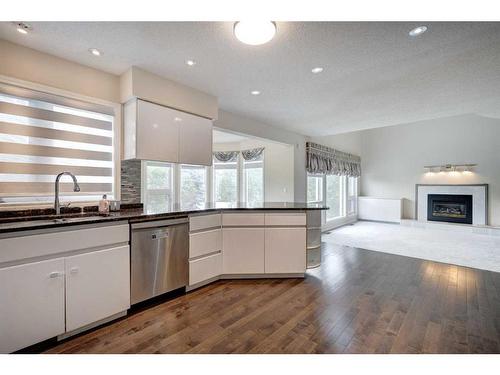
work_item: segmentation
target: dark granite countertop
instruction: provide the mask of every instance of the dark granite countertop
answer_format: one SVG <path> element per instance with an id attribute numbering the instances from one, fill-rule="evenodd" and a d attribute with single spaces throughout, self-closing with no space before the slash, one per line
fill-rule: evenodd
<path id="1" fill-rule="evenodd" d="M 117 221 L 128 221 L 133 223 L 137 222 L 180 217 L 184 217 L 190 214 L 218 211 L 245 210 L 254 211 L 303 210 L 324 210 L 329 208 L 322 205 L 291 202 L 263 202 L 265 203 L 253 204 L 244 203 L 226 204 L 207 203 L 201 206 L 189 208 L 181 207 L 177 205 L 170 210 L 158 209 L 126 208 L 119 211 L 104 215 L 98 213 L 94 207 L 82 209 L 74 207 L 62 215 L 57 216 L 53 214 L 53 209 L 41 210 L 0 212 L 0 233 L 4 233 L 40 229 L 45 229 L 66 226 L 89 224 L 94 224 Z"/>

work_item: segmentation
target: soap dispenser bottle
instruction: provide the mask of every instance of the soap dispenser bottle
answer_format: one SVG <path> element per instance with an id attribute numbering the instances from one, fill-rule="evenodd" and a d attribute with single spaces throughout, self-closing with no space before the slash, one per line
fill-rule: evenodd
<path id="1" fill-rule="evenodd" d="M 99 213 L 104 214 L 108 214 L 109 212 L 109 201 L 107 200 L 107 196 L 108 195 L 104 194 L 99 202 Z"/>

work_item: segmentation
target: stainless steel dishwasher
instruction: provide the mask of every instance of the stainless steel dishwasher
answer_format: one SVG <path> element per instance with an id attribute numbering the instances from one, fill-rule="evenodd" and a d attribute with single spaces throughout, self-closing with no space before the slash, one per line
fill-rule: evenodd
<path id="1" fill-rule="evenodd" d="M 188 280 L 188 254 L 189 250 L 188 217 L 179 219 L 163 220 L 132 224 L 131 225 L 131 305 L 170 291 L 187 286 Z"/>

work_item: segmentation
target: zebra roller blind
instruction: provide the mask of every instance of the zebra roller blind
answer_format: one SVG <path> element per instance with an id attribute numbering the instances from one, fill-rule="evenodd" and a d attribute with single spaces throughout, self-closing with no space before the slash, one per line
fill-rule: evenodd
<path id="1" fill-rule="evenodd" d="M 0 203 L 15 203 L 48 202 L 53 200 L 55 176 L 62 171 L 69 171 L 77 177 L 81 190 L 78 194 L 73 192 L 71 178 L 63 176 L 60 186 L 61 198 L 66 201 L 96 200 L 103 194 L 113 195 L 114 188 L 113 135 L 113 114 L 110 108 L 47 94 L 10 85 L 0 84 Z"/>

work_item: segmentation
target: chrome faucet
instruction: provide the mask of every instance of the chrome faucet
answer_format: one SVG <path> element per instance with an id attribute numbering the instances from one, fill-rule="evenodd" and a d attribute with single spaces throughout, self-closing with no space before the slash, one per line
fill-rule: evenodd
<path id="1" fill-rule="evenodd" d="M 73 190 L 75 192 L 79 192 L 80 188 L 78 183 L 76 177 L 70 172 L 65 171 L 57 175 L 55 182 L 55 200 L 54 205 L 55 213 L 56 215 L 60 215 L 60 209 L 61 207 L 59 199 L 59 182 L 60 178 L 64 175 L 69 175 L 73 180 L 74 185 Z M 69 204 L 67 205 L 63 207 L 65 207 L 69 206 Z"/>

